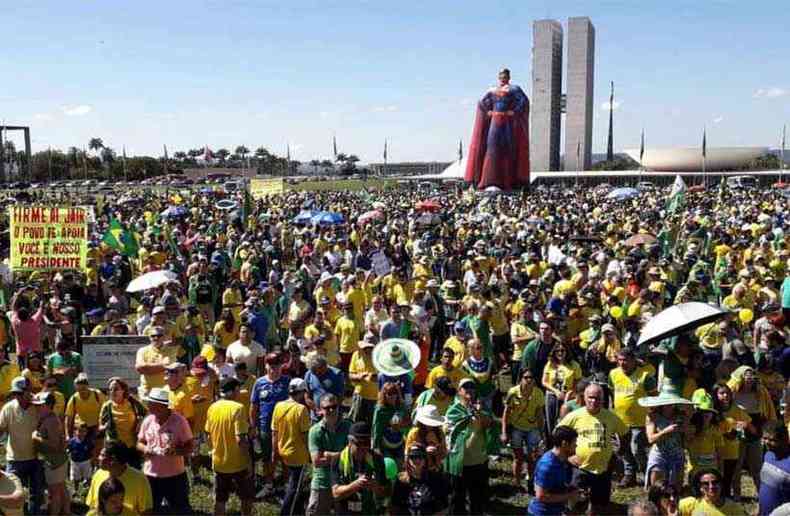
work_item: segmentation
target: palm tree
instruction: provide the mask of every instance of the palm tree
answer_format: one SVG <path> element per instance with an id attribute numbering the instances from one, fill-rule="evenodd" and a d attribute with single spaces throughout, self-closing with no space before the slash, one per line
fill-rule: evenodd
<path id="1" fill-rule="evenodd" d="M 334 168 L 334 164 L 331 160 L 325 159 L 320 162 L 320 166 L 323 168 L 324 172 Z"/>
<path id="2" fill-rule="evenodd" d="M 238 146 L 237 146 L 235 150 L 235 154 L 238 154 L 241 158 L 243 160 L 245 159 L 246 155 L 250 153 L 250 151 L 246 146 L 242 145 Z"/>
<path id="3" fill-rule="evenodd" d="M 194 159 L 200 156 L 204 153 L 203 149 L 190 149 L 187 153 L 187 154 L 190 158 Z"/>
<path id="4" fill-rule="evenodd" d="M 220 162 L 224 164 L 227 158 L 230 154 L 230 153 L 227 149 L 223 148 L 221 148 L 214 153 L 215 156 L 219 158 Z"/>
<path id="5" fill-rule="evenodd" d="M 185 152 L 181 151 L 178 151 L 174 153 L 173 157 L 178 160 L 181 161 L 185 160 L 187 158 L 187 154 Z"/>
<path id="6" fill-rule="evenodd" d="M 317 175 L 318 173 L 318 168 L 321 164 L 321 161 L 316 159 L 314 159 L 310 161 L 310 165 L 314 168 L 314 174 Z"/>
<path id="7" fill-rule="evenodd" d="M 104 148 L 105 146 L 101 138 L 94 137 L 89 140 L 89 144 L 88 146 L 90 150 L 97 151 Z"/>

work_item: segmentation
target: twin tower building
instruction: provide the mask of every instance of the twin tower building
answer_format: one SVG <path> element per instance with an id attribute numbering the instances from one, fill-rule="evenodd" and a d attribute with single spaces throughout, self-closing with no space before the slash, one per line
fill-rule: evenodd
<path id="1" fill-rule="evenodd" d="M 567 30 L 567 46 L 566 93 L 562 94 L 563 43 L 564 39 L 563 26 L 557 20 L 538 20 L 533 25 L 532 72 L 530 159 L 532 171 L 560 171 L 560 156 L 562 113 L 565 113 L 565 136 L 564 169 L 570 171 L 588 170 L 591 165 L 592 133 L 594 102 L 593 87 L 594 81 L 595 29 L 588 17 L 573 17 L 568 19 Z"/>

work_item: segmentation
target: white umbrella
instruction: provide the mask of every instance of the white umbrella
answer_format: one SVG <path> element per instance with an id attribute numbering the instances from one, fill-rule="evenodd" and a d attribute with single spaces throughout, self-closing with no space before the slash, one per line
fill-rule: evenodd
<path id="1" fill-rule="evenodd" d="M 678 335 L 690 330 L 725 317 L 729 312 L 711 304 L 699 302 L 689 302 L 671 306 L 654 316 L 642 329 L 637 346 L 653 343 L 669 337 Z"/>
<path id="2" fill-rule="evenodd" d="M 171 281 L 177 281 L 178 277 L 176 274 L 170 271 L 164 271 L 160 270 L 147 273 L 131 281 L 127 287 L 126 291 L 131 293 L 143 291 L 155 288 Z"/>

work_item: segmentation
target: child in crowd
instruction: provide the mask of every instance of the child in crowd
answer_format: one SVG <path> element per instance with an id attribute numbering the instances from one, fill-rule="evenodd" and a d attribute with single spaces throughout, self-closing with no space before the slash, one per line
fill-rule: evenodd
<path id="1" fill-rule="evenodd" d="M 75 435 L 67 441 L 67 450 L 71 464 L 70 469 L 70 479 L 74 486 L 78 486 L 80 482 L 86 487 L 88 486 L 92 476 L 92 460 L 95 444 L 92 439 L 88 439 L 88 426 L 82 422 L 78 424 Z"/>

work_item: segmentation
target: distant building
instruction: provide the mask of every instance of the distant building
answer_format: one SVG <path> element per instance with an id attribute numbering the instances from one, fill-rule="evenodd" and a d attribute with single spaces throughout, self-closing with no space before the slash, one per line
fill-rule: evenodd
<path id="1" fill-rule="evenodd" d="M 386 163 L 386 174 L 384 163 L 371 163 L 366 166 L 373 175 L 381 176 L 385 175 L 389 176 L 412 175 L 439 174 L 449 166 L 452 162 L 401 162 L 397 163 Z"/>
<path id="2" fill-rule="evenodd" d="M 530 170 L 538 171 L 559 170 L 560 158 L 562 82 L 563 36 L 562 24 L 554 20 L 540 20 L 533 23 L 532 72 L 532 93 L 530 109 Z"/>
<path id="3" fill-rule="evenodd" d="M 568 47 L 566 79 L 565 157 L 564 170 L 577 171 L 589 170 L 592 163 L 592 138 L 594 99 L 593 93 L 595 50 L 595 29 L 588 17 L 573 17 L 568 20 Z"/>

